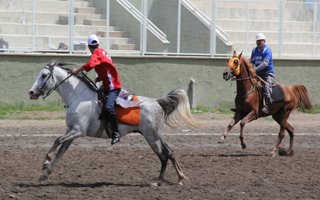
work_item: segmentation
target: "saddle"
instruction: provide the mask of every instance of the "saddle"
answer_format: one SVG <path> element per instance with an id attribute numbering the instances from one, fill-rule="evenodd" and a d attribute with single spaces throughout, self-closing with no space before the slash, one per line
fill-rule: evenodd
<path id="1" fill-rule="evenodd" d="M 121 90 L 118 97 L 117 97 L 115 109 L 117 120 L 119 123 L 131 125 L 139 125 L 140 123 L 140 108 L 138 102 L 138 97 L 129 93 L 125 90 Z M 105 99 L 100 93 L 98 96 L 99 102 L 101 102 L 101 105 L 104 105 L 105 101 Z M 100 119 L 104 121 L 104 116 L 100 114 Z"/>
<path id="2" fill-rule="evenodd" d="M 284 92 L 280 85 L 276 83 L 275 82 L 272 86 L 272 88 L 271 99 L 273 103 L 283 101 L 284 99 Z M 263 101 L 264 93 L 263 88 L 261 84 L 258 84 L 258 88 L 260 99 L 262 99 Z"/>

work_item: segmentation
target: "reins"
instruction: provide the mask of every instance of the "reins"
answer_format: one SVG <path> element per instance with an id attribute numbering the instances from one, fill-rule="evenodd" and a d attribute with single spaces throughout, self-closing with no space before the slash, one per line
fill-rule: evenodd
<path id="1" fill-rule="evenodd" d="M 44 101 L 46 97 L 47 97 L 54 91 L 62 84 L 73 75 L 72 72 L 71 74 L 67 76 L 64 80 L 62 80 L 59 84 L 55 85 L 55 87 L 49 90 L 48 91 L 43 97 L 43 99 Z M 53 79 L 52 72 L 53 74 L 53 71 L 49 69 L 48 68 L 46 69 L 50 70 L 51 74 L 50 72 L 50 75 Z M 48 76 L 48 78 L 41 88 L 42 89 L 46 84 L 49 78 Z"/>
<path id="2" fill-rule="evenodd" d="M 91 83 L 90 84 L 96 92 L 100 94 L 105 101 L 106 99 L 106 98 L 104 94 L 97 86 L 92 80 L 93 79 L 91 79 L 83 72 L 82 71 L 83 78 L 87 81 L 89 82 L 87 83 Z"/>

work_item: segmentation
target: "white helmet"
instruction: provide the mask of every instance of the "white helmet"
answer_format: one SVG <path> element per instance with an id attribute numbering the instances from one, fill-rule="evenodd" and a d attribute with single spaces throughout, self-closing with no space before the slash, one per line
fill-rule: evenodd
<path id="1" fill-rule="evenodd" d="M 99 44 L 99 40 L 97 36 L 95 34 L 91 34 L 88 38 L 87 41 L 88 45 L 95 45 Z"/>
<path id="2" fill-rule="evenodd" d="M 262 33 L 258 33 L 256 36 L 256 41 L 261 40 L 266 40 L 266 38 L 264 34 Z"/>

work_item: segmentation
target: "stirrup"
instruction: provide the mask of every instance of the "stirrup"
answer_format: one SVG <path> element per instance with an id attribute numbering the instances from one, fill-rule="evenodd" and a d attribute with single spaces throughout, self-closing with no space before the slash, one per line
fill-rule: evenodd
<path id="1" fill-rule="evenodd" d="M 115 144 L 119 142 L 120 142 L 120 134 L 118 132 L 114 132 L 112 135 L 112 138 L 111 145 Z"/>
<path id="2" fill-rule="evenodd" d="M 265 106 L 261 109 L 261 113 L 262 112 L 266 114 L 270 113 L 269 112 L 269 108 L 266 106 Z"/>

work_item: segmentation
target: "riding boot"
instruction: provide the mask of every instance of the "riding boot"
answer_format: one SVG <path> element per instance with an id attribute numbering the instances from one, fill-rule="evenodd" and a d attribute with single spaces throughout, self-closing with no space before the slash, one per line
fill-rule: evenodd
<path id="1" fill-rule="evenodd" d="M 262 113 L 267 114 L 269 113 L 269 106 L 271 103 L 270 99 L 266 97 L 265 98 L 265 102 L 264 100 L 263 108 L 261 110 Z"/>
<path id="2" fill-rule="evenodd" d="M 108 114 L 108 120 L 111 125 L 112 131 L 112 138 L 111 145 L 115 144 L 116 143 L 120 142 L 120 135 L 118 129 L 117 121 L 116 120 L 116 116 L 114 114 L 110 114 L 109 116 Z"/>

